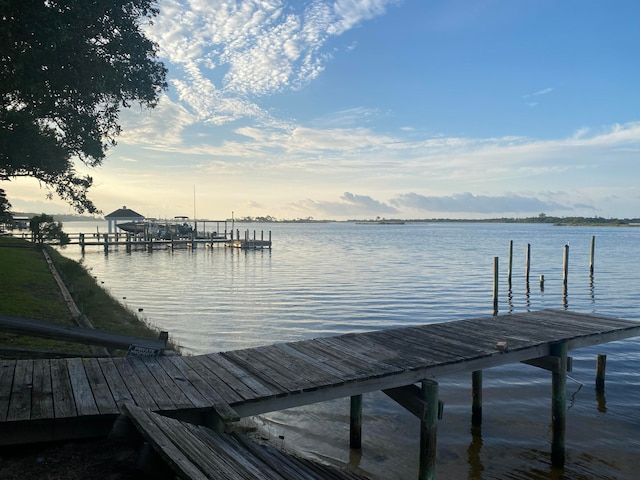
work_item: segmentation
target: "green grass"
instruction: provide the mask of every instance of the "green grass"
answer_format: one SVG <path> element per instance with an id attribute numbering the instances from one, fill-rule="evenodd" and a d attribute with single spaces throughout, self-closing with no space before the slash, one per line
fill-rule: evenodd
<path id="1" fill-rule="evenodd" d="M 0 237 L 0 313 L 12 316 L 30 318 L 68 325 L 75 325 L 54 278 L 40 249 L 29 242 L 8 237 Z M 158 332 L 143 322 L 132 312 L 118 302 L 96 284 L 95 280 L 82 265 L 61 255 L 49 247 L 48 252 L 77 304 L 96 329 L 129 335 L 153 338 L 158 338 Z M 89 348 L 83 345 L 40 338 L 9 334 L 0 332 L 0 346 L 67 352 L 81 355 L 89 352 Z"/>

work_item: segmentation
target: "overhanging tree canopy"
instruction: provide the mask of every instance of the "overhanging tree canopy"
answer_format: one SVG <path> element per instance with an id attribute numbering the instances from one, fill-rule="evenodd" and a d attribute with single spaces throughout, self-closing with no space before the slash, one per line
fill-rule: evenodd
<path id="1" fill-rule="evenodd" d="M 120 109 L 136 102 L 145 107 L 154 108 L 162 90 L 166 88 L 166 69 L 156 56 L 157 45 L 144 36 L 141 27 L 158 13 L 154 0 L 0 0 L 0 179 L 5 180 L 21 176 L 33 177 L 45 184 L 81 213 L 86 210 L 92 213 L 98 210 L 86 195 L 92 183 L 91 177 L 78 175 L 74 165 L 75 158 L 90 167 L 101 165 L 108 147 L 113 146 L 120 131 L 118 120 Z"/>

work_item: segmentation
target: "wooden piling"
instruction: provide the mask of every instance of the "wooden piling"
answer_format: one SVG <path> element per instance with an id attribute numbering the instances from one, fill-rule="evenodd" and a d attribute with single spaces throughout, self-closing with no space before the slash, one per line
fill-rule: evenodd
<path id="1" fill-rule="evenodd" d="M 605 383 L 606 361 L 606 355 L 602 354 L 597 354 L 596 377 L 596 383 L 595 381 L 596 388 L 596 392 L 603 393 L 605 389 Z"/>
<path id="2" fill-rule="evenodd" d="M 438 383 L 431 380 L 422 380 L 421 398 L 425 405 L 421 420 L 420 431 L 420 445 L 419 480 L 435 480 L 436 462 L 437 430 L 438 408 Z"/>
<path id="3" fill-rule="evenodd" d="M 539 278 L 540 290 L 543 291 L 544 291 L 544 276 L 542 273 Z"/>
<path id="4" fill-rule="evenodd" d="M 590 256 L 590 275 L 593 276 L 594 274 L 594 266 L 595 246 L 595 236 L 591 236 Z"/>
<path id="5" fill-rule="evenodd" d="M 108 233 L 103 235 L 104 246 L 104 250 L 105 254 L 108 253 L 109 241 Z"/>
<path id="6" fill-rule="evenodd" d="M 472 426 L 479 427 L 482 423 L 482 383 L 483 379 L 482 370 L 472 371 Z"/>
<path id="7" fill-rule="evenodd" d="M 563 294 L 566 298 L 567 295 L 568 277 L 569 248 L 569 246 L 567 243 L 564 247 L 563 262 Z"/>
<path id="8" fill-rule="evenodd" d="M 529 284 L 530 268 L 531 245 L 528 242 L 526 249 L 525 271 L 525 280 L 527 285 Z"/>
<path id="9" fill-rule="evenodd" d="M 553 466 L 558 467 L 563 467 L 565 460 L 566 415 L 566 384 L 567 356 L 568 346 L 566 342 L 561 342 L 550 345 L 550 354 L 559 358 L 559 362 L 556 368 L 552 372 L 552 437 L 551 460 Z"/>
<path id="10" fill-rule="evenodd" d="M 513 249 L 513 240 L 509 240 L 509 246 L 508 267 L 508 282 L 509 286 L 511 286 L 512 280 L 512 269 Z"/>
<path id="11" fill-rule="evenodd" d="M 493 286 L 493 307 L 494 315 L 498 314 L 498 286 L 499 264 L 499 258 L 494 256 Z"/>
<path id="12" fill-rule="evenodd" d="M 361 393 L 360 395 L 351 396 L 350 403 L 350 448 L 355 449 L 360 449 L 362 445 L 362 405 L 363 397 Z"/>

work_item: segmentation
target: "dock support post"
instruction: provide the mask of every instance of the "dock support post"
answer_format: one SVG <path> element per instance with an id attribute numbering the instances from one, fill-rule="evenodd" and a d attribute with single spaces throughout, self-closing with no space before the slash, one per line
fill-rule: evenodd
<path id="1" fill-rule="evenodd" d="M 436 450 L 437 428 L 438 412 L 439 408 L 438 403 L 438 383 L 431 380 L 423 380 L 422 383 L 421 393 L 422 399 L 425 405 L 421 420 L 420 431 L 420 451 L 419 474 L 419 480 L 431 480 L 435 479 L 436 462 Z"/>
<path id="2" fill-rule="evenodd" d="M 498 284 L 499 278 L 498 280 L 499 270 L 499 257 L 494 257 L 493 281 L 493 314 L 497 316 L 498 310 Z"/>
<path id="3" fill-rule="evenodd" d="M 528 289 L 530 274 L 530 270 L 531 248 L 531 244 L 528 243 L 526 248 L 525 275 L 525 281 Z"/>
<path id="4" fill-rule="evenodd" d="M 567 243 L 564 247 L 563 253 L 563 294 L 566 298 L 567 295 L 568 279 L 568 273 L 569 251 L 569 246 Z"/>
<path id="5" fill-rule="evenodd" d="M 566 342 L 563 342 L 550 345 L 550 354 L 560 359 L 558 366 L 552 372 L 552 442 L 551 461 L 553 466 L 558 467 L 563 467 L 565 460 L 566 413 L 566 387 L 567 355 L 568 347 Z"/>
<path id="6" fill-rule="evenodd" d="M 483 379 L 482 370 L 472 371 L 472 426 L 477 427 L 481 426 L 482 422 L 482 383 Z"/>
<path id="7" fill-rule="evenodd" d="M 512 270 L 513 250 L 513 240 L 510 240 L 509 243 L 508 267 L 508 283 L 509 287 L 511 287 L 512 281 Z"/>
<path id="8" fill-rule="evenodd" d="M 106 254 L 108 253 L 109 243 L 109 239 L 108 234 L 104 234 L 103 236 L 104 246 L 104 253 Z"/>
<path id="9" fill-rule="evenodd" d="M 85 249 L 85 235 L 82 233 L 80 233 L 80 240 L 81 252 L 84 253 Z"/>
<path id="10" fill-rule="evenodd" d="M 603 393 L 605 389 L 605 382 L 606 360 L 606 355 L 602 354 L 597 354 L 596 378 L 596 383 L 595 381 L 596 388 L 596 392 Z"/>
<path id="11" fill-rule="evenodd" d="M 361 393 L 360 395 L 351 396 L 350 401 L 350 448 L 355 449 L 360 449 L 362 445 L 362 405 L 363 397 Z"/>
<path id="12" fill-rule="evenodd" d="M 595 236 L 591 236 L 590 255 L 590 274 L 593 278 L 594 272 L 594 265 L 595 245 Z"/>

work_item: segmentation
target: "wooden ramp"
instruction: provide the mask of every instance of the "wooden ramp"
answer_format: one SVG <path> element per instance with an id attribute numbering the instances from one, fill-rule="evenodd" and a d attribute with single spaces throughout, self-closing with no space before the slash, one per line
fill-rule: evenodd
<path id="1" fill-rule="evenodd" d="M 344 397 L 355 397 L 368 392 L 382 390 L 418 415 L 426 402 L 414 384 L 436 379 L 455 373 L 472 372 L 510 363 L 524 362 L 552 370 L 554 377 L 554 391 L 563 392 L 563 383 L 555 388 L 557 372 L 566 372 L 566 351 L 640 335 L 640 322 L 564 311 L 545 310 L 336 336 L 198 356 L 177 356 L 32 360 L 0 360 L 0 445 L 102 435 L 106 433 L 125 403 L 178 418 L 199 422 L 212 415 L 221 422 L 235 421 L 239 418 Z"/>
<path id="2" fill-rule="evenodd" d="M 163 416 L 137 407 L 130 406 L 126 408 L 128 417 L 146 440 L 169 466 L 183 479 L 203 480 L 217 478 L 228 480 L 297 480 L 301 479 L 316 480 L 356 480 L 366 478 L 354 473 L 305 459 L 286 453 L 271 446 L 256 444 L 243 435 L 235 432 L 231 434 L 217 433 L 207 428 Z"/>

